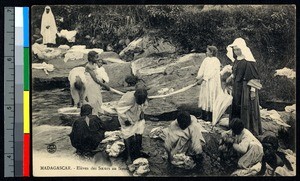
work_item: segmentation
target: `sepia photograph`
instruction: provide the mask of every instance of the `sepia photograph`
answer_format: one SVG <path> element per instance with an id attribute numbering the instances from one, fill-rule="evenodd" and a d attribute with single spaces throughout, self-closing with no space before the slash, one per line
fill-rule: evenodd
<path id="1" fill-rule="evenodd" d="M 78 176 L 174 177 L 241 176 L 257 177 L 296 176 L 296 5 L 208 5 L 35 5 L 31 7 L 31 57 L 32 161 L 33 177 Z"/>

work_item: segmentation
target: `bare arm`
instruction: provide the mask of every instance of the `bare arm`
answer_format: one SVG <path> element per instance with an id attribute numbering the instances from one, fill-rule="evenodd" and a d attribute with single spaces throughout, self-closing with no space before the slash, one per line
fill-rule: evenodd
<path id="1" fill-rule="evenodd" d="M 86 67 L 86 71 L 90 74 L 93 80 L 98 84 L 108 90 L 110 90 L 110 87 L 98 80 L 94 71 L 88 67 Z"/>

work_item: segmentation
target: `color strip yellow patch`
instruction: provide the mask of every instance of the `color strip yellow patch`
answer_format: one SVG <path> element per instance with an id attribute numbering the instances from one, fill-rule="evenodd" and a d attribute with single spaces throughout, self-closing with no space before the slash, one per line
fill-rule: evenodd
<path id="1" fill-rule="evenodd" d="M 29 91 L 24 91 L 23 98 L 23 113 L 24 133 L 30 133 L 30 108 Z"/>

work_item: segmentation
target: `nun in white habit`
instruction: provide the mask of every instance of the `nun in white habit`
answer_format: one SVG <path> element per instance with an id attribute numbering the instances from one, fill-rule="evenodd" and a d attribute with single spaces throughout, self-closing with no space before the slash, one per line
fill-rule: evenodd
<path id="1" fill-rule="evenodd" d="M 52 12 L 50 7 L 46 5 L 45 10 L 42 16 L 41 27 L 41 34 L 43 37 L 43 44 L 56 44 L 56 38 L 57 28 L 54 16 Z"/>

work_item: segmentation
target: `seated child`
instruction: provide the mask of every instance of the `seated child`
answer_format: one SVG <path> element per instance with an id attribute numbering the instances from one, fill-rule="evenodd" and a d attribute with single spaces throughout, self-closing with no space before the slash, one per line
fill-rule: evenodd
<path id="1" fill-rule="evenodd" d="M 264 151 L 264 155 L 262 161 L 262 168 L 260 172 L 260 175 L 271 176 L 275 176 L 276 174 L 278 175 L 285 176 L 290 175 L 287 173 L 292 173 L 294 170 L 290 162 L 286 157 L 285 153 L 278 151 L 279 146 L 277 137 L 272 136 L 266 136 L 262 141 L 262 143 Z M 278 171 L 281 169 L 283 172 Z"/>
<path id="2" fill-rule="evenodd" d="M 263 149 L 262 145 L 259 141 L 248 129 L 244 128 L 244 125 L 242 121 L 238 118 L 233 118 L 231 126 L 231 130 L 222 133 L 222 144 L 219 148 L 220 151 L 227 151 L 226 146 L 232 146 L 233 150 L 235 150 L 238 154 L 240 156 L 238 162 L 238 168 L 241 169 L 246 169 L 250 168 L 258 163 L 262 162 L 263 153 Z"/>
<path id="3" fill-rule="evenodd" d="M 81 108 L 80 116 L 82 116 L 74 122 L 72 126 L 72 130 L 70 134 L 70 138 L 72 146 L 77 149 L 76 150 L 77 154 L 82 154 L 89 153 L 97 148 L 102 139 L 104 139 L 104 135 L 105 129 L 104 131 L 103 125 L 101 121 L 98 117 L 91 115 L 92 111 L 93 108 L 89 105 L 88 104 L 84 104 Z"/>
<path id="4" fill-rule="evenodd" d="M 197 120 L 195 116 L 191 116 L 188 112 L 184 111 L 183 112 L 179 112 L 179 113 L 176 120 L 172 122 L 165 132 L 166 136 L 165 143 L 165 148 L 167 152 L 168 156 L 168 160 L 171 162 L 173 158 L 174 155 L 177 154 L 183 153 L 188 156 L 190 156 L 195 159 L 200 158 L 203 151 L 202 148 L 202 140 L 205 144 L 205 141 L 202 135 L 201 130 L 203 130 L 202 126 L 198 123 L 197 124 Z"/>

